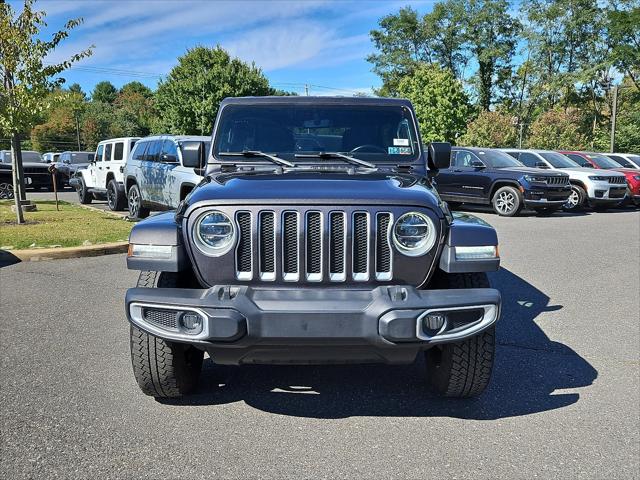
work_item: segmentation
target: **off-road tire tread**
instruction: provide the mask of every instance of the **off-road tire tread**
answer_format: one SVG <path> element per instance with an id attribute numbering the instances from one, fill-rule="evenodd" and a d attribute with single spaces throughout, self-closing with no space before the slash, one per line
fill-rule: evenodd
<path id="1" fill-rule="evenodd" d="M 78 190 L 79 197 L 79 200 L 81 204 L 91 204 L 93 199 L 93 194 L 87 191 L 86 185 L 83 179 L 80 177 L 81 186 L 80 189 L 84 191 L 82 196 L 80 193 Z"/>
<path id="2" fill-rule="evenodd" d="M 490 381 L 495 355 L 495 327 L 491 327 L 479 334 L 462 341 L 434 347 L 440 349 L 440 362 L 436 363 L 431 356 L 434 352 L 428 351 L 424 353 L 427 362 L 428 380 L 430 384 L 436 392 L 444 396 L 461 398 L 478 396 L 484 391 Z M 438 283 L 447 283 L 448 288 L 456 289 L 465 288 L 489 288 L 489 282 L 485 273 L 468 273 L 464 274 L 448 274 Z"/>
<path id="3" fill-rule="evenodd" d="M 130 325 L 130 334 L 131 357 L 134 376 L 140 388 L 144 394 L 158 398 L 176 398 L 195 390 L 202 364 L 203 352 L 196 350 L 192 347 L 173 342 L 169 342 L 149 334 L 132 325 Z M 178 278 L 173 274 L 144 271 L 140 273 L 137 288 L 171 287 L 176 286 Z M 184 362 L 184 348 L 192 349 L 195 356 L 195 364 L 190 367 Z"/>
<path id="4" fill-rule="evenodd" d="M 124 211 L 128 207 L 127 203 L 127 199 L 126 195 L 119 193 L 117 186 L 117 182 L 113 179 L 108 182 L 107 189 L 113 182 L 113 187 L 115 192 L 116 198 L 116 202 L 115 206 L 114 211 Z"/>

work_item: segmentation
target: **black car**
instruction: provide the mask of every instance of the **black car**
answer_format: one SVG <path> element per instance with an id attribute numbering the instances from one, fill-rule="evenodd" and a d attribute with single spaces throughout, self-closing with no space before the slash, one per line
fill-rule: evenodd
<path id="1" fill-rule="evenodd" d="M 452 151 L 451 167 L 438 172 L 436 188 L 440 196 L 452 206 L 463 203 L 482 204 L 490 204 L 496 213 L 503 216 L 515 216 L 526 206 L 540 213 L 550 213 L 561 208 L 566 202 L 571 192 L 568 174 L 554 171 L 546 172 L 527 167 L 509 155 L 499 150 L 467 147 L 454 147 Z"/>
<path id="2" fill-rule="evenodd" d="M 22 151 L 22 156 L 25 188 L 30 189 L 52 189 L 52 176 L 48 169 L 49 165 L 42 162 L 42 158 L 39 152 L 31 151 Z M 0 150 L 0 199 L 9 199 L 14 197 L 14 189 L 13 185 L 11 151 L 9 150 Z"/>
<path id="3" fill-rule="evenodd" d="M 89 164 L 94 161 L 95 152 L 86 151 L 66 151 L 61 153 L 58 160 L 55 164 L 57 171 L 57 180 L 59 185 L 63 187 L 69 186 L 70 179 L 76 174 L 78 170 L 88 167 Z"/>
<path id="4" fill-rule="evenodd" d="M 435 390 L 447 396 L 467 397 L 480 394 L 489 382 L 494 357 L 495 327 L 501 306 L 500 293 L 490 288 L 486 273 L 499 268 L 496 230 L 481 220 L 466 214 L 452 215 L 431 184 L 430 173 L 450 165 L 450 144 L 431 144 L 423 150 L 412 105 L 407 100 L 371 98 L 257 97 L 227 99 L 221 103 L 207 155 L 202 155 L 203 142 L 193 142 L 181 152 L 184 166 L 203 170 L 204 179 L 174 211 L 153 216 L 132 227 L 127 268 L 141 271 L 137 287 L 126 291 L 125 308 L 130 325 L 130 343 L 134 375 L 143 393 L 156 397 L 176 397 L 195 389 L 205 353 L 217 364 L 266 364 L 413 363 L 418 355 L 425 355 L 428 380 Z"/>

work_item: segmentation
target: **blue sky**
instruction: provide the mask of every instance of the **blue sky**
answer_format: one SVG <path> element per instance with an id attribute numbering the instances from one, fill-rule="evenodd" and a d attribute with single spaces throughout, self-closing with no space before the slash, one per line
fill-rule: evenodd
<path id="1" fill-rule="evenodd" d="M 48 34 L 58 29 L 70 18 L 83 17 L 84 21 L 52 56 L 51 61 L 63 60 L 91 45 L 95 45 L 94 54 L 63 75 L 69 84 L 77 82 L 89 93 L 97 81 L 108 80 L 118 87 L 135 79 L 155 88 L 158 78 L 167 74 L 186 49 L 197 45 L 214 46 L 218 44 L 242 60 L 253 61 L 261 67 L 273 86 L 291 91 L 304 92 L 303 84 L 310 84 L 310 94 L 348 95 L 357 92 L 368 92 L 380 84 L 378 77 L 371 72 L 371 66 L 364 58 L 374 50 L 368 35 L 382 16 L 398 11 L 402 6 L 411 5 L 423 14 L 430 10 L 436 1 L 330 1 L 326 0 L 272 1 L 109 0 L 39 0 L 36 7 L 47 12 Z M 21 9 L 21 1 L 10 1 L 15 10 Z"/>

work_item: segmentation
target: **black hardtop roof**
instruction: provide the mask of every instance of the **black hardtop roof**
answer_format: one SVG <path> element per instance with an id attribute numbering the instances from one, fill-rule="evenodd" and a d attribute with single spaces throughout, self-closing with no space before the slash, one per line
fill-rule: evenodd
<path id="1" fill-rule="evenodd" d="M 375 97 L 357 97 L 325 96 L 262 96 L 258 97 L 227 97 L 221 102 L 221 106 L 242 104 L 246 105 L 267 104 L 307 104 L 330 105 L 370 105 L 387 106 L 392 105 L 405 106 L 408 108 L 412 108 L 411 102 L 406 99 Z"/>

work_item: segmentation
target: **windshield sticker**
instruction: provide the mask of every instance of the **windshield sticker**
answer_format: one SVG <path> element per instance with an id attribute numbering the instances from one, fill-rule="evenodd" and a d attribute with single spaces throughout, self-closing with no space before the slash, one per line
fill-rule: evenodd
<path id="1" fill-rule="evenodd" d="M 409 139 L 403 138 L 394 138 L 393 141 L 393 145 L 396 146 L 409 146 Z"/>
<path id="2" fill-rule="evenodd" d="M 411 155 L 413 150 L 409 147 L 388 147 L 388 154 L 391 155 Z"/>

